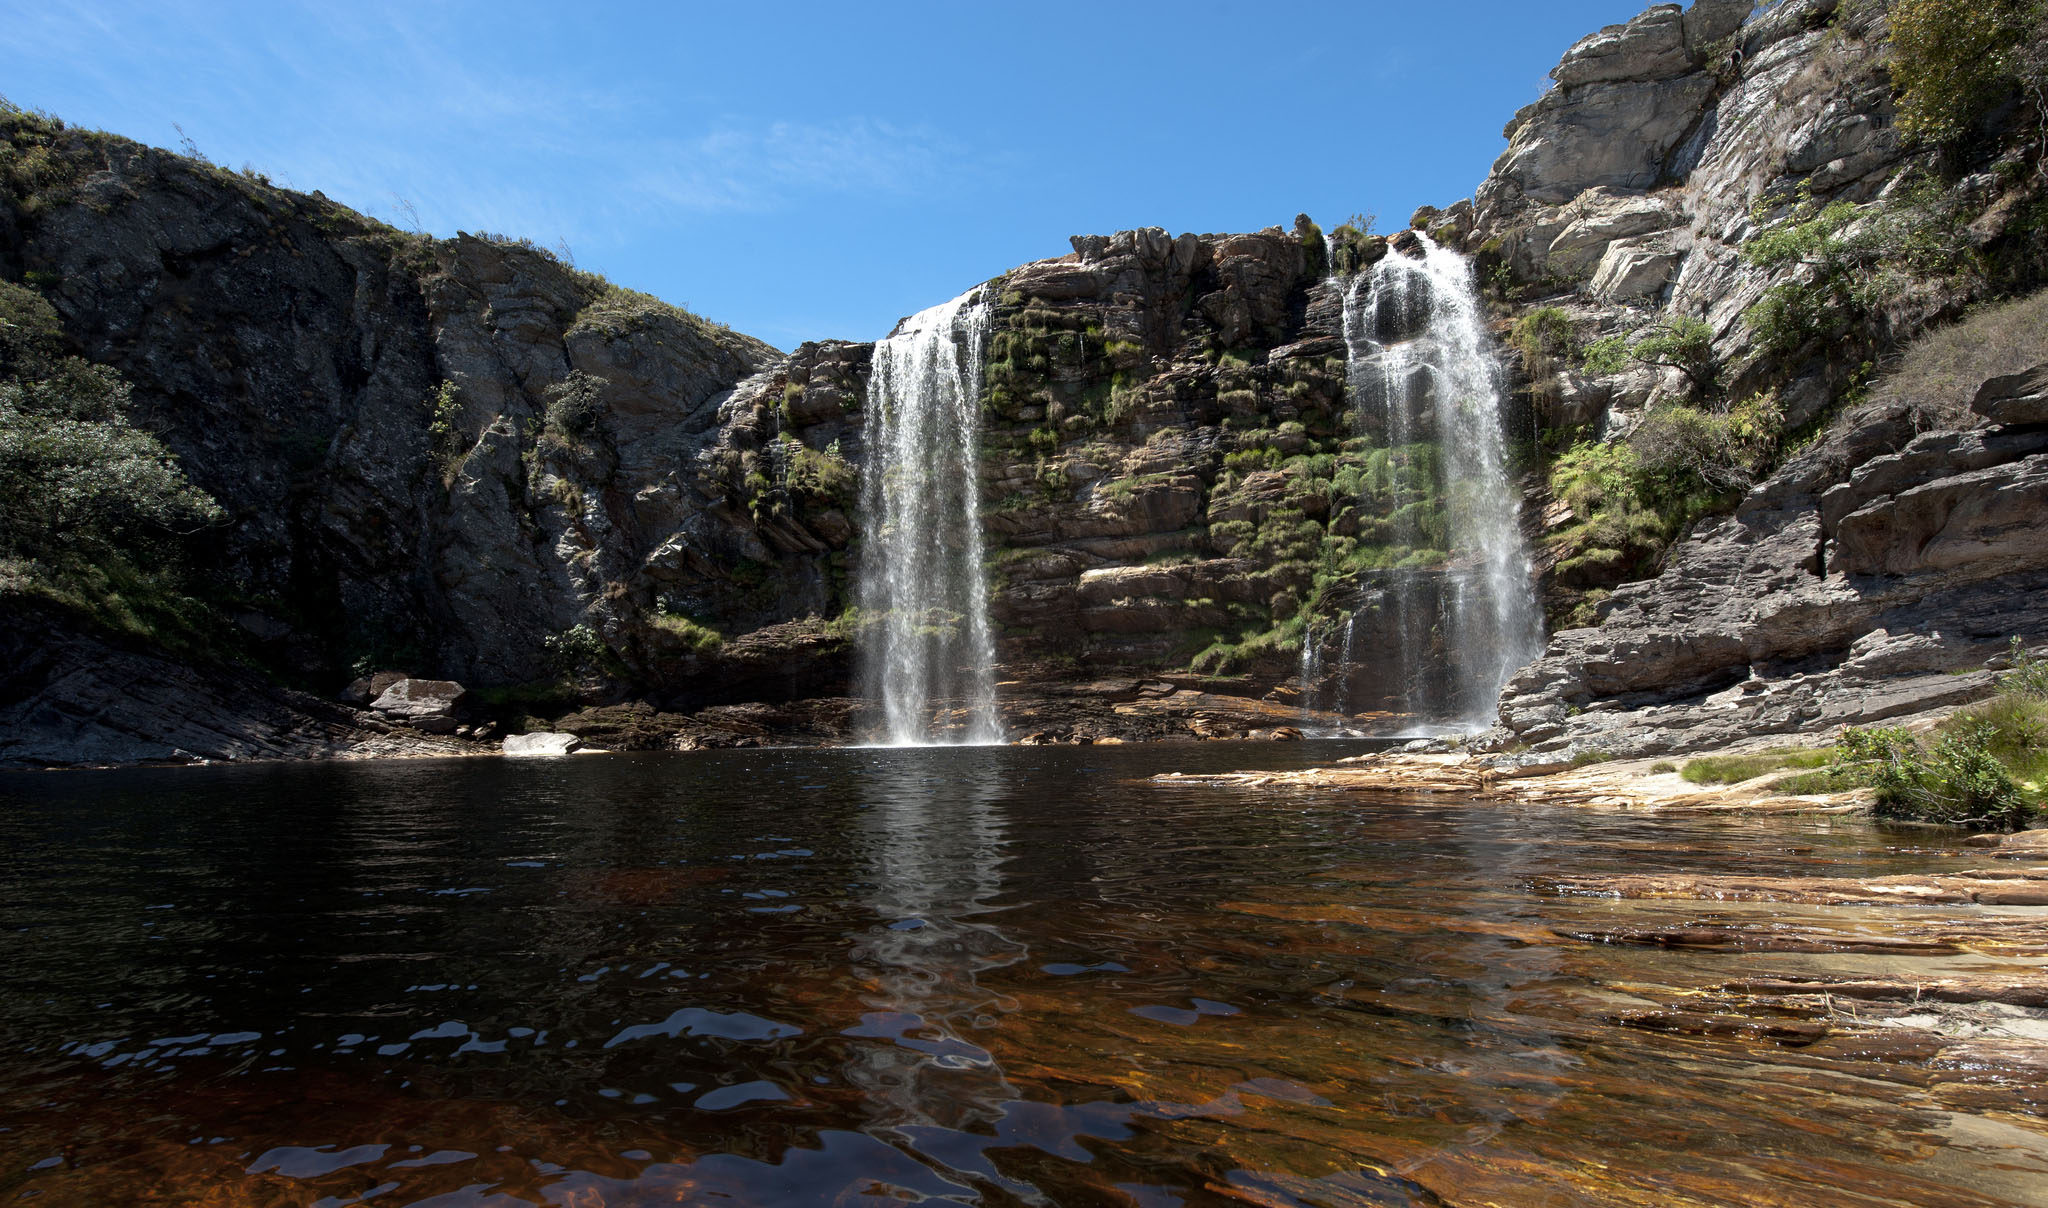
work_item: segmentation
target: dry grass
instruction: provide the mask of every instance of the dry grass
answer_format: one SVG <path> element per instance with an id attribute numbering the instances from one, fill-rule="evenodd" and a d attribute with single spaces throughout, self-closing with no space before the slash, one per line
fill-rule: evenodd
<path id="1" fill-rule="evenodd" d="M 1977 309 L 1959 322 L 1924 333 L 1905 350 L 1896 369 L 1874 385 L 1869 400 L 1874 404 L 1907 404 L 1934 426 L 1967 427 L 1974 423 L 1968 407 L 1986 378 L 2021 372 L 2048 360 L 2048 289 L 2024 298 Z"/>

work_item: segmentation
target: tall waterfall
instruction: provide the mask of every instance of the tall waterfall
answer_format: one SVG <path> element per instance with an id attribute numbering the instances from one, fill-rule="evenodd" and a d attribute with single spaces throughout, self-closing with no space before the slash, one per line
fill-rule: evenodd
<path id="1" fill-rule="evenodd" d="M 864 694 L 883 706 L 885 741 L 892 745 L 928 745 L 938 741 L 1002 742 L 995 712 L 994 660 L 978 490 L 978 428 L 982 371 L 991 313 L 977 290 L 909 317 L 875 347 L 867 398 L 862 492 L 865 522 L 858 596 L 863 623 L 858 668 Z M 933 708 L 949 710 L 947 725 L 935 723 Z"/>
<path id="2" fill-rule="evenodd" d="M 1442 567 L 1400 566 L 1376 573 L 1360 604 L 1372 607 L 1371 628 L 1355 636 L 1358 612 L 1345 619 L 1341 657 L 1351 665 L 1354 640 L 1365 645 L 1386 705 L 1426 722 L 1482 727 L 1493 722 L 1498 691 L 1512 673 L 1542 650 L 1542 621 L 1533 590 L 1531 560 L 1520 532 L 1518 494 L 1508 479 L 1501 418 L 1502 385 L 1468 261 L 1419 235 L 1421 257 L 1391 251 L 1370 270 L 1343 283 L 1343 330 L 1347 353 L 1347 390 L 1359 428 L 1430 478 L 1439 511 L 1420 505 L 1398 507 L 1391 517 L 1391 544 L 1420 550 L 1440 545 L 1450 558 Z M 1319 674 L 1322 651 L 1337 635 L 1305 636 L 1304 678 Z M 1337 708 L 1344 709 L 1348 687 L 1362 668 L 1340 667 Z"/>

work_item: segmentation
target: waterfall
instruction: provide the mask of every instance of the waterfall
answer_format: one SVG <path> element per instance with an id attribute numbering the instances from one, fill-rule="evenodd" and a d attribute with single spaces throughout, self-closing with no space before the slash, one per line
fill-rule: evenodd
<path id="1" fill-rule="evenodd" d="M 1376 625 L 1367 637 L 1387 705 L 1426 722 L 1481 728 L 1494 722 L 1498 691 L 1513 671 L 1541 653 L 1543 624 L 1533 591 L 1531 562 L 1520 530 L 1518 493 L 1507 477 L 1501 412 L 1502 384 L 1468 261 L 1419 234 L 1421 257 L 1390 251 L 1370 270 L 1342 283 L 1348 394 L 1359 431 L 1374 433 L 1387 453 L 1383 465 L 1390 484 L 1403 473 L 1426 482 L 1427 499 L 1396 507 L 1388 519 L 1389 545 L 1414 551 L 1438 550 L 1449 559 L 1437 568 L 1426 555 L 1386 569 L 1373 597 Z M 1348 686 L 1355 671 L 1347 622 L 1343 682 Z"/>
<path id="2" fill-rule="evenodd" d="M 1003 742 L 994 707 L 994 659 L 978 487 L 978 435 L 982 369 L 991 316 L 978 290 L 913 315 L 875 346 L 866 404 L 862 492 L 864 521 L 858 600 L 862 621 L 858 669 L 864 695 L 879 702 L 885 715 L 882 739 L 891 745 L 930 745 L 942 731 L 969 744 Z M 934 707 L 951 708 L 964 724 L 940 726 L 933 718 Z"/>

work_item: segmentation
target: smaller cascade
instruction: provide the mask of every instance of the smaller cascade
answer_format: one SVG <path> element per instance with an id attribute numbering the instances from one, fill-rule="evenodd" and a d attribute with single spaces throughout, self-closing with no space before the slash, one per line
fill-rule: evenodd
<path id="1" fill-rule="evenodd" d="M 1391 251 L 1370 269 L 1341 282 L 1348 395 L 1359 433 L 1373 437 L 1364 479 L 1386 513 L 1378 518 L 1381 543 L 1400 558 L 1360 576 L 1360 601 L 1345 618 L 1340 665 L 1325 668 L 1333 632 L 1306 635 L 1302 666 L 1304 700 L 1314 701 L 1333 678 L 1336 709 L 1348 710 L 1361 680 L 1373 688 L 1371 706 L 1404 713 L 1426 724 L 1476 728 L 1492 723 L 1498 691 L 1515 669 L 1541 653 L 1542 630 L 1514 485 L 1508 479 L 1501 418 L 1502 382 L 1467 261 L 1418 233 L 1419 255 Z M 1365 642 L 1372 667 L 1358 666 L 1353 646 Z"/>
<path id="2" fill-rule="evenodd" d="M 978 289 L 912 316 L 875 346 L 866 404 L 862 556 L 857 599 L 864 622 L 859 647 L 859 681 L 865 695 L 883 709 L 882 742 L 905 747 L 939 742 L 994 743 L 1004 740 L 995 712 L 994 659 L 979 498 L 979 415 L 983 364 L 991 314 Z M 946 738 L 936 738 L 933 711 L 942 706 L 965 718 Z"/>

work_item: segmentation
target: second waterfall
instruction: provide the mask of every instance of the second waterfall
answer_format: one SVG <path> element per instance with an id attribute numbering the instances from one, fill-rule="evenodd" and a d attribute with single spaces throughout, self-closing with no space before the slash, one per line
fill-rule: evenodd
<path id="1" fill-rule="evenodd" d="M 1356 600 L 1337 624 L 1304 634 L 1303 687 L 1308 701 L 1342 710 L 1386 709 L 1427 725 L 1480 728 L 1492 723 L 1498 691 L 1514 670 L 1540 654 L 1544 640 L 1528 552 L 1520 530 L 1518 493 L 1508 476 L 1502 427 L 1500 374 L 1467 260 L 1419 235 L 1409 253 L 1391 251 L 1367 272 L 1341 281 L 1348 394 L 1357 428 L 1374 448 L 1364 477 L 1389 511 L 1372 522 L 1388 550 L 1410 552 L 1360 576 Z"/>
<path id="2" fill-rule="evenodd" d="M 940 742 L 991 743 L 1004 739 L 995 713 L 994 660 L 979 494 L 979 407 L 990 312 L 979 289 L 910 317 L 875 347 L 866 405 L 862 500 L 865 519 L 858 596 L 863 622 L 858 670 L 863 693 L 882 713 L 879 739 L 891 745 L 924 745 Z"/>

